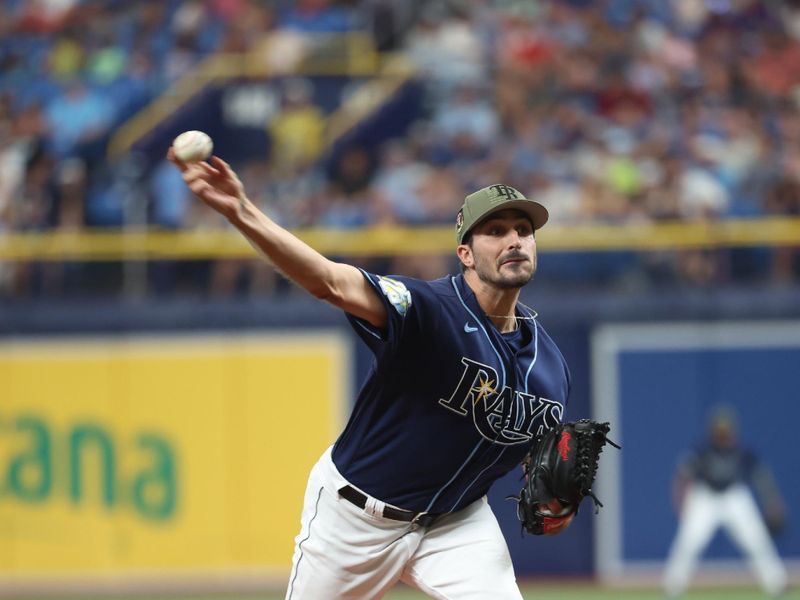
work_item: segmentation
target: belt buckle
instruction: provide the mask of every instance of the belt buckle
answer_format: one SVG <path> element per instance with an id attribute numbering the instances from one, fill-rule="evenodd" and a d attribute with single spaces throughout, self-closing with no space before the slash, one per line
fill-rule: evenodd
<path id="1" fill-rule="evenodd" d="M 428 511 L 423 511 L 418 513 L 417 513 L 412 520 L 411 523 L 413 525 L 419 524 L 418 521 L 423 517 L 427 515 L 428 515 Z"/>

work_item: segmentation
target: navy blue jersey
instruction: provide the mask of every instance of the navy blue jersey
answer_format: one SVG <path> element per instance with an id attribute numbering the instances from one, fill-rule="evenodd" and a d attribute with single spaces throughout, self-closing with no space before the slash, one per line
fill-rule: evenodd
<path id="1" fill-rule="evenodd" d="M 722 491 L 737 483 L 752 483 L 759 468 L 758 461 L 752 452 L 739 446 L 719 447 L 709 444 L 702 444 L 687 459 L 684 467 L 689 475 L 693 478 L 703 482 L 716 491 Z"/>
<path id="2" fill-rule="evenodd" d="M 484 495 L 492 483 L 520 463 L 539 435 L 562 420 L 570 389 L 569 371 L 563 356 L 541 325 L 534 319 L 518 320 L 522 331 L 512 337 L 501 334 L 485 315 L 462 275 L 426 282 L 406 277 L 385 277 L 364 273 L 387 308 L 387 326 L 382 330 L 348 314 L 349 321 L 377 358 L 359 393 L 352 414 L 332 453 L 337 469 L 354 485 L 382 501 L 413 511 L 454 512 Z M 533 317 L 532 312 L 519 304 L 517 316 Z"/>

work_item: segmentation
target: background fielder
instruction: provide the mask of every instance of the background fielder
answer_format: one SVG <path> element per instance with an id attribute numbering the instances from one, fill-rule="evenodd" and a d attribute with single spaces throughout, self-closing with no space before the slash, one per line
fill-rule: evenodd
<path id="1" fill-rule="evenodd" d="M 676 475 L 676 488 L 680 510 L 679 528 L 669 554 L 664 577 L 664 588 L 668 595 L 677 596 L 685 591 L 702 552 L 709 543 L 717 529 L 722 528 L 729 534 L 732 540 L 746 555 L 755 571 L 764 590 L 771 595 L 780 595 L 787 585 L 787 574 L 770 537 L 770 533 L 748 485 L 753 485 L 762 501 L 770 526 L 777 529 L 784 520 L 783 502 L 770 473 L 751 451 L 738 444 L 734 414 L 729 408 L 719 407 L 714 411 L 709 422 L 709 437 L 683 460 Z"/>

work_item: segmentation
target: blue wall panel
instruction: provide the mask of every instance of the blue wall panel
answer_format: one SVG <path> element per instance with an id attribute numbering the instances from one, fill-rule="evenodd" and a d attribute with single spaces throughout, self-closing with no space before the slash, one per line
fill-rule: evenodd
<path id="1" fill-rule="evenodd" d="M 790 512 L 797 509 L 800 496 L 800 477 L 796 466 L 797 446 L 796 424 L 800 418 L 800 403 L 797 396 L 800 342 L 797 347 L 729 348 L 622 351 L 618 358 L 620 416 L 624 429 L 625 446 L 622 454 L 623 560 L 659 560 L 665 557 L 677 523 L 671 500 L 671 479 L 681 455 L 704 436 L 707 416 L 712 406 L 721 402 L 731 405 L 740 413 L 740 440 L 759 454 L 773 470 Z M 779 549 L 783 555 L 800 556 L 800 533 L 795 526 L 778 539 Z M 718 535 L 705 556 L 712 558 L 725 558 L 738 555 L 725 537 Z"/>

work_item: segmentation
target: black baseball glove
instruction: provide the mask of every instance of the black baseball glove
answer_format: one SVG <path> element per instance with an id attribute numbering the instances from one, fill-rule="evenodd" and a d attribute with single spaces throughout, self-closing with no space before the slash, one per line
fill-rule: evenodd
<path id="1" fill-rule="evenodd" d="M 575 513 L 584 497 L 591 496 L 598 511 L 602 505 L 592 491 L 600 454 L 604 445 L 608 443 L 617 448 L 621 447 L 608 439 L 609 424 L 583 419 L 578 421 L 560 424 L 544 434 L 523 462 L 525 484 L 518 497 L 511 497 L 517 501 L 517 513 L 524 530 L 537 535 L 551 533 L 562 520 Z M 543 509 L 541 505 L 546 505 L 556 499 L 565 509 L 556 515 Z"/>
<path id="2" fill-rule="evenodd" d="M 786 520 L 785 513 L 781 506 L 773 507 L 768 506 L 765 511 L 765 523 L 769 532 L 772 537 L 776 538 L 782 535 L 786 529 Z"/>

